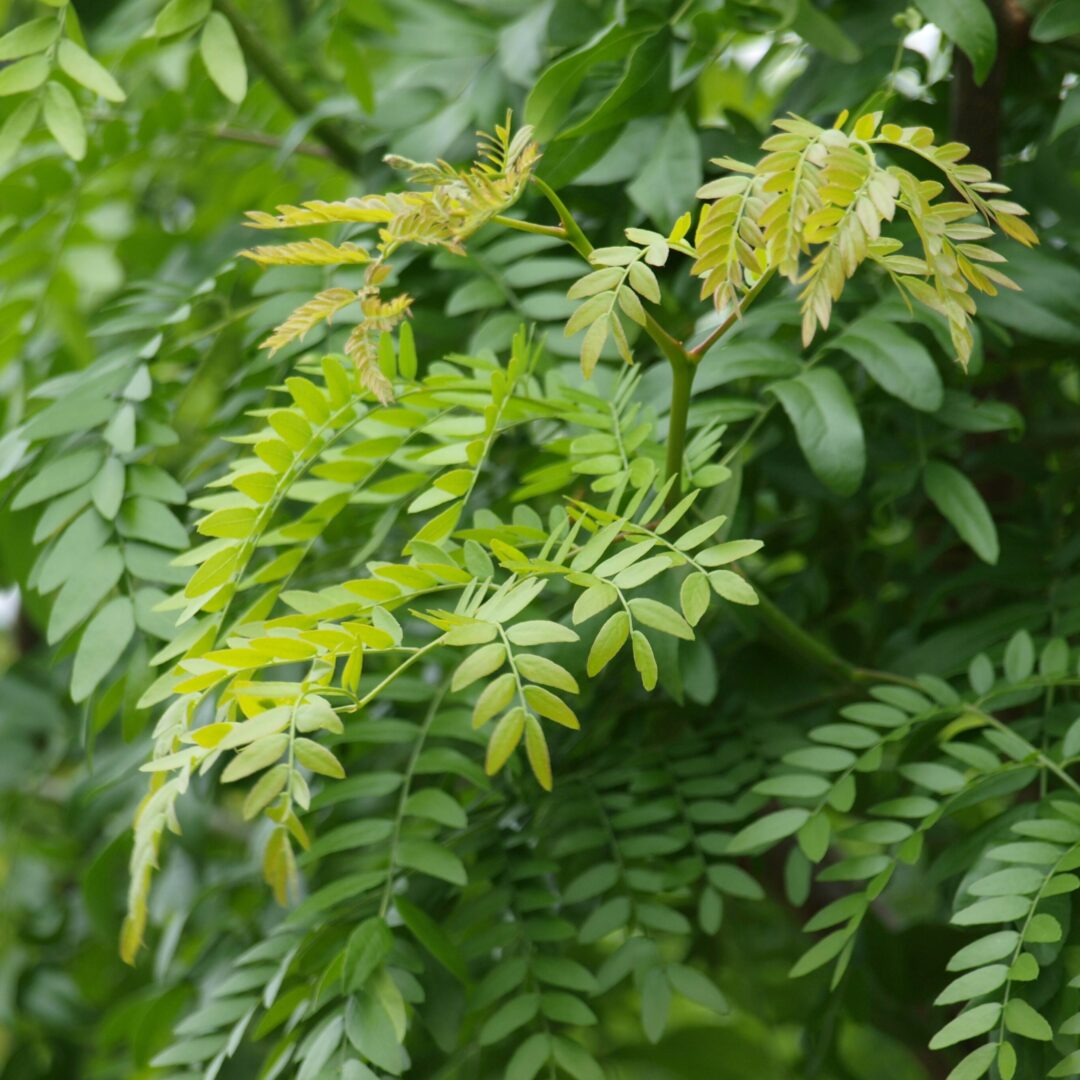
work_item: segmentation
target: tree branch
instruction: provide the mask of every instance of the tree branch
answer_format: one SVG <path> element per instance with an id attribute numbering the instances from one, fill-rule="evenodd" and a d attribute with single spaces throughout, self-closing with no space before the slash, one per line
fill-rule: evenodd
<path id="1" fill-rule="evenodd" d="M 950 108 L 952 137 L 971 148 L 970 161 L 996 172 L 1000 163 L 1000 147 L 1003 128 L 1002 106 L 1007 70 L 1011 55 L 1026 44 L 1032 15 L 1016 0 L 988 0 L 988 7 L 996 25 L 998 40 L 996 57 L 991 70 L 982 84 L 976 83 L 972 64 L 959 49 L 954 50 L 953 77 Z"/>
<path id="2" fill-rule="evenodd" d="M 271 51 L 256 28 L 231 0 L 213 0 L 215 7 L 228 19 L 247 58 L 261 73 L 285 104 L 300 117 L 307 116 L 316 110 L 317 104 L 300 83 L 296 81 L 287 73 L 283 61 Z M 359 176 L 363 163 L 363 155 L 350 141 L 341 125 L 328 118 L 321 118 L 312 125 L 311 132 L 327 149 L 333 160 L 345 170 Z"/>
<path id="3" fill-rule="evenodd" d="M 211 129 L 208 133 L 210 137 L 226 141 L 238 142 L 270 148 L 280 149 L 283 141 L 277 137 L 261 132 L 243 130 L 227 126 L 222 126 Z M 295 153 L 333 161 L 333 154 L 325 144 L 321 145 L 303 141 L 295 149 Z"/>
<path id="4" fill-rule="evenodd" d="M 671 360 L 673 381 L 669 417 L 665 471 L 665 480 L 681 473 L 685 449 L 689 408 L 693 381 L 697 367 L 686 360 Z M 682 498 L 681 484 L 678 480 L 673 484 L 668 497 L 668 505 L 673 506 Z"/>
<path id="5" fill-rule="evenodd" d="M 838 681 L 862 685 L 883 682 L 919 688 L 915 681 L 895 673 L 860 667 L 843 658 L 824 643 L 802 628 L 758 589 L 759 604 L 750 611 L 778 648 Z"/>

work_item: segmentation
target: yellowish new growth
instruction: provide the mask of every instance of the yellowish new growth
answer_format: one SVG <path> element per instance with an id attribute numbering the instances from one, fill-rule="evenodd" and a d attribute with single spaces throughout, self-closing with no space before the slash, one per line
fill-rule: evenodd
<path id="1" fill-rule="evenodd" d="M 369 224 L 389 220 L 390 213 L 382 203 L 379 195 L 332 202 L 318 200 L 307 202 L 299 206 L 284 205 L 278 206 L 276 215 L 260 211 L 247 211 L 248 227 L 260 229 L 292 228 L 326 224 L 359 223 Z"/>
<path id="2" fill-rule="evenodd" d="M 406 294 L 402 294 L 388 301 L 381 300 L 377 292 L 373 291 L 361 301 L 363 319 L 351 332 L 345 346 L 345 353 L 354 361 L 361 384 L 367 389 L 382 403 L 388 403 L 393 397 L 393 386 L 378 364 L 378 344 L 381 334 L 392 332 L 409 313 L 412 298 Z"/>
<path id="3" fill-rule="evenodd" d="M 346 264 L 365 264 L 371 261 L 371 255 L 362 248 L 352 243 L 336 245 L 319 238 L 281 245 L 257 247 L 240 253 L 260 265 L 313 265 L 320 266 Z"/>
<path id="4" fill-rule="evenodd" d="M 505 124 L 479 137 L 478 159 L 469 169 L 457 169 L 443 161 L 422 164 L 392 155 L 385 160 L 408 173 L 411 181 L 427 190 L 372 195 L 335 202 L 311 201 L 298 206 L 278 206 L 276 215 L 254 210 L 247 214 L 251 228 L 272 229 L 334 224 L 346 226 L 379 225 L 376 259 L 355 243 L 335 244 L 319 239 L 255 248 L 242 254 L 261 265 L 316 265 L 367 264 L 363 288 L 358 291 L 338 287 L 324 290 L 293 312 L 262 345 L 273 352 L 302 338 L 314 326 L 359 300 L 362 318 L 348 337 L 344 351 L 354 360 L 361 383 L 383 402 L 393 397 L 391 381 L 380 371 L 377 358 L 379 335 L 393 331 L 407 315 L 411 299 L 405 294 L 383 301 L 378 291 L 388 272 L 387 260 L 403 243 L 437 246 L 461 255 L 466 238 L 518 200 L 540 156 L 528 126 L 512 134 L 509 112 Z"/>
<path id="5" fill-rule="evenodd" d="M 768 267 L 764 236 L 759 221 L 769 199 L 750 167 L 727 157 L 715 162 L 736 174 L 710 182 L 699 190 L 698 197 L 717 200 L 703 209 L 695 237 L 697 257 L 691 272 L 702 278 L 701 297 L 712 296 L 718 310 L 730 309 L 739 310 L 742 295 L 748 281 L 756 280 Z"/>
<path id="6" fill-rule="evenodd" d="M 336 313 L 357 300 L 357 293 L 352 290 L 344 288 L 331 288 L 321 292 L 295 310 L 286 321 L 277 327 L 272 335 L 261 346 L 271 350 L 271 355 L 295 340 L 302 339 L 310 329 L 320 322 L 331 320 Z"/>
<path id="7" fill-rule="evenodd" d="M 754 167 L 725 158 L 716 162 L 735 174 L 704 185 L 698 197 L 714 200 L 702 213 L 697 232 L 697 259 L 692 271 L 703 279 L 702 296 L 711 295 L 718 309 L 739 312 L 743 296 L 772 268 L 802 286 L 803 340 L 808 345 L 819 327 L 828 327 L 832 306 L 859 265 L 869 259 L 887 271 L 902 292 L 946 317 L 958 360 L 966 366 L 973 344 L 970 322 L 976 308 L 968 287 L 992 295 L 1000 287 L 1018 287 L 991 264 L 1004 262 L 1004 257 L 978 242 L 994 235 L 993 227 L 1027 246 L 1038 242 L 1021 205 L 997 197 L 1009 191 L 980 166 L 959 164 L 969 151 L 962 143 L 934 144 L 931 129 L 881 125 L 881 113 L 862 115 L 847 132 L 845 113 L 830 130 L 795 116 L 774 123 L 781 132 L 764 141 L 765 156 Z M 913 152 L 942 171 L 960 199 L 938 202 L 945 185 L 934 181 L 921 181 L 900 165 L 880 163 L 877 154 L 879 146 Z M 918 257 L 900 253 L 901 243 L 881 232 L 900 208 L 916 228 L 922 250 Z M 983 222 L 968 220 L 980 214 Z"/>

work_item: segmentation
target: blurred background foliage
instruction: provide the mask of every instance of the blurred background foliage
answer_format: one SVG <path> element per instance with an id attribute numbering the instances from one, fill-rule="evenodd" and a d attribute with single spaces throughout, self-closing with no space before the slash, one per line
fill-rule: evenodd
<path id="1" fill-rule="evenodd" d="M 226 443 L 284 368 L 253 346 L 327 275 L 321 268 L 282 268 L 263 274 L 237 262 L 244 210 L 377 191 L 393 183 L 382 155 L 462 160 L 508 105 L 535 125 L 546 152 L 539 173 L 560 191 L 597 243 L 616 243 L 627 223 L 668 230 L 721 155 L 752 156 L 773 117 L 789 110 L 827 123 L 841 109 L 879 101 L 898 124 L 925 124 L 968 142 L 1032 210 L 1043 246 L 1009 256 L 1024 292 L 991 299 L 971 375 L 942 367 L 952 405 L 943 417 L 899 410 L 856 378 L 870 464 L 858 496 L 840 500 L 810 475 L 784 425 L 771 421 L 759 434 L 740 500 L 741 533 L 768 541 L 760 581 L 791 616 L 861 664 L 955 675 L 980 647 L 997 654 L 1016 627 L 1068 635 L 1080 631 L 1080 533 L 1077 504 L 1080 385 L 1080 5 L 1074 0 L 926 0 L 912 9 L 892 0 L 258 0 L 215 3 L 89 0 L 72 5 L 0 0 L 0 27 L 55 16 L 120 83 L 123 101 L 53 69 L 82 120 L 57 105 L 47 120 L 11 120 L 29 94 L 11 91 L 13 58 L 0 43 L 0 470 L 0 671 L 0 1075 L 7 1080 L 98 1080 L 166 1075 L 148 1064 L 195 1001 L 194 977 L 216 963 L 220 941 L 272 916 L 244 835 L 225 807 L 192 800 L 156 892 L 152 952 L 134 969 L 116 956 L 133 813 L 150 717 L 134 704 L 151 677 L 149 659 L 168 634 L 152 606 L 176 580 L 168 519 L 116 525 L 144 546 L 119 583 L 135 599 L 139 629 L 117 668 L 76 706 L 67 692 L 82 619 L 49 632 L 51 602 L 29 584 L 40 544 L 41 505 L 18 505 L 14 476 L 56 439 L 100 425 L 110 446 L 146 448 L 144 458 L 192 493 L 223 459 Z M 771 902 L 731 901 L 708 961 L 735 1010 L 724 1019 L 681 1001 L 660 1043 L 642 1038 L 632 990 L 604 1004 L 598 1037 L 608 1075 L 629 1079 L 922 1080 L 947 1074 L 923 1049 L 936 1026 L 927 1009 L 955 934 L 943 925 L 941 883 L 917 875 L 873 920 L 840 993 L 830 996 L 824 980 L 787 981 L 802 918 L 784 896 L 781 865 L 763 865 Z M 402 265 L 422 355 L 505 348 L 522 320 L 547 331 L 549 364 L 572 362 L 578 346 L 560 333 L 579 263 L 541 239 L 491 233 L 466 255 Z M 834 691 L 752 625 L 730 618 L 713 629 L 708 648 L 680 655 L 682 693 L 703 716 L 735 718 L 746 727 L 819 707 Z M 1001 554 L 995 569 L 973 557 L 917 488 L 918 467 L 933 452 L 979 482 L 997 524 Z M 791 347 L 798 312 L 778 289 L 739 332 L 758 351 Z M 698 384 L 697 415 L 737 422 L 747 417 L 747 396 L 704 377 Z M 683 337 L 710 324 L 688 279 L 669 293 L 667 322 Z M 340 530 L 310 572 L 331 574 L 360 542 Z M 843 300 L 848 314 L 880 302 L 875 285 L 858 281 Z M 612 704 L 662 727 L 663 705 Z M 236 41 L 206 29 L 214 15 L 228 19 Z M 653 397 L 663 399 L 663 368 L 645 375 Z M 254 1065 L 239 1057 L 228 1076 L 254 1076 Z M 908 314 L 887 300 L 879 313 L 905 322 Z M 527 196 L 529 216 L 547 221 L 541 201 Z M 934 328 L 911 328 L 931 348 Z"/>

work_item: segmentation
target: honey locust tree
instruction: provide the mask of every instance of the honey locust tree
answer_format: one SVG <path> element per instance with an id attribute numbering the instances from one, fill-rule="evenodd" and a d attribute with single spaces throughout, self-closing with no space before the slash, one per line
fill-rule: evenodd
<path id="1" fill-rule="evenodd" d="M 13 2 L 0 48 L 0 363 L 4 364 L 0 552 L 19 604 L 2 679 L 4 933 L 0 1065 L 10 1077 L 777 1077 L 1005 1078 L 1080 1076 L 1080 979 L 1071 916 L 1080 865 L 1076 500 L 1077 362 L 1075 4 L 764 2 L 243 4 L 189 0 L 104 6 Z"/>

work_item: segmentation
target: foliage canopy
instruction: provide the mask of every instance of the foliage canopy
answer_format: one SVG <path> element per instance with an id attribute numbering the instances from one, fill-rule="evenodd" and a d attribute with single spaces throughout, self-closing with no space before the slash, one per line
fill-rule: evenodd
<path id="1" fill-rule="evenodd" d="M 3 911 L 0 1075 L 7 1077 L 677 1077 L 1013 1079 L 1080 1076 L 1080 953 L 1071 913 L 1080 884 L 1076 493 L 1080 270 L 1076 266 L 1080 5 L 920 1 L 915 7 L 782 0 L 607 3 L 409 0 L 243 6 L 230 0 L 135 0 L 118 6 L 0 3 L 11 19 L 0 41 L 0 416 L 0 569 L 22 603 L 0 684 Z"/>

